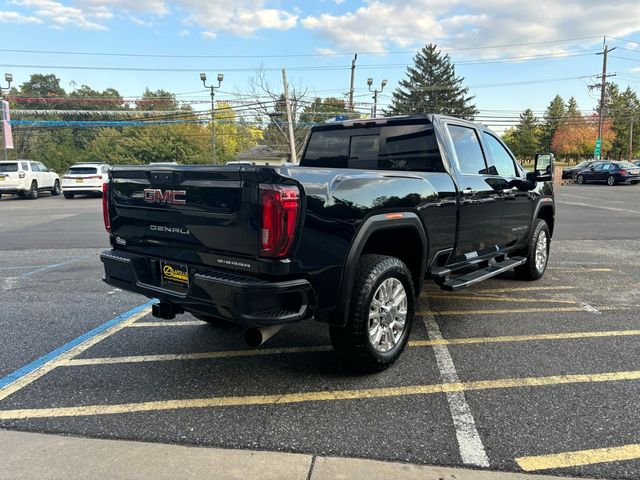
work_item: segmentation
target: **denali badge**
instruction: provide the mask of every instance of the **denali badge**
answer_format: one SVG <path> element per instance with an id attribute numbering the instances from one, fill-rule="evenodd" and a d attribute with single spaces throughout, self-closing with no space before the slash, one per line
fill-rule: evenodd
<path id="1" fill-rule="evenodd" d="M 188 229 L 181 228 L 177 227 L 170 227 L 155 225 L 150 225 L 150 230 L 159 232 L 176 233 L 184 235 L 189 235 L 190 233 Z"/>
<path id="2" fill-rule="evenodd" d="M 144 189 L 143 194 L 144 201 L 148 203 L 157 203 L 177 205 L 185 205 L 187 201 L 183 198 L 178 198 L 186 196 L 186 190 L 166 190 L 164 191 L 160 189 Z"/>

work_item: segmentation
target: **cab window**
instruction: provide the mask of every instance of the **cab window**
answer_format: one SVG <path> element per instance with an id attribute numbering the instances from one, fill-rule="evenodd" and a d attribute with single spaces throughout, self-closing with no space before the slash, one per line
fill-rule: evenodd
<path id="1" fill-rule="evenodd" d="M 513 177 L 518 175 L 513 159 L 509 153 L 499 140 L 489 133 L 483 131 L 482 134 L 494 166 L 495 166 L 498 175 L 505 177 Z"/>
<path id="2" fill-rule="evenodd" d="M 463 174 L 487 174 L 487 167 L 484 157 L 475 129 L 467 127 L 455 125 L 447 125 L 451 135 L 458 160 L 460 169 Z"/>

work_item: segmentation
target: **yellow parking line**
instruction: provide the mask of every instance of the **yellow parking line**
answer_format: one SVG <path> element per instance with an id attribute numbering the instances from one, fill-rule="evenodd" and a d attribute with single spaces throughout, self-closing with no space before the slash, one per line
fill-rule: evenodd
<path id="1" fill-rule="evenodd" d="M 416 315 L 452 316 L 471 315 L 489 315 L 502 314 L 525 313 L 551 313 L 574 312 L 591 312 L 583 307 L 554 307 L 532 308 L 491 309 L 481 310 L 459 310 L 425 311 L 417 311 Z M 600 306 L 595 308 L 599 311 L 612 311 L 627 310 L 631 307 L 622 306 L 618 307 L 612 306 Z"/>
<path id="2" fill-rule="evenodd" d="M 572 273 L 593 272 L 613 272 L 613 269 L 609 268 L 574 268 L 554 267 L 547 267 L 551 270 L 556 270 L 568 273 Z"/>
<path id="3" fill-rule="evenodd" d="M 151 307 L 148 307 L 134 315 L 73 348 L 52 361 L 35 370 L 16 381 L 8 385 L 4 389 L 0 389 L 0 400 L 4 399 L 35 381 L 48 373 L 65 362 L 80 354 L 98 343 L 108 337 L 128 326 L 151 312 Z"/>
<path id="4" fill-rule="evenodd" d="M 554 454 L 535 456 L 531 456 L 516 458 L 515 460 L 522 469 L 526 471 L 532 471 L 590 465 L 600 463 L 640 459 L 640 444 L 630 444 L 622 446 L 560 453 Z"/>
<path id="5" fill-rule="evenodd" d="M 203 360 L 223 358 L 232 358 L 297 353 L 308 353 L 327 352 L 332 350 L 331 345 L 312 346 L 277 348 L 270 348 L 250 350 L 219 351 L 178 354 L 164 354 L 129 356 L 89 358 L 76 358 L 67 360 L 58 365 L 64 367 L 153 362 Z M 640 336 L 640 330 L 615 330 L 609 331 L 572 332 L 551 334 L 537 334 L 513 336 L 473 337 L 436 340 L 413 340 L 408 342 L 408 347 L 427 347 L 437 345 L 461 345 L 534 341 L 561 340 L 632 336 Z"/>
<path id="6" fill-rule="evenodd" d="M 208 323 L 198 320 L 192 321 L 163 321 L 141 322 L 133 323 L 128 325 L 128 327 L 137 327 L 141 328 L 158 327 L 188 326 L 202 326 Z"/>
<path id="7" fill-rule="evenodd" d="M 149 355 L 131 356 L 71 359 L 63 363 L 62 366 L 81 366 L 110 364 L 170 361 L 204 360 L 209 359 L 259 356 L 294 353 L 324 352 L 333 350 L 330 345 L 279 348 L 248 350 L 224 351 L 203 352 L 180 354 L 167 354 Z"/>
<path id="8" fill-rule="evenodd" d="M 518 302 L 537 303 L 550 303 L 573 304 L 573 305 L 578 304 L 578 302 L 569 300 L 547 299 L 517 298 L 501 296 L 460 295 L 436 294 L 428 294 L 428 299 L 464 300 L 485 301 L 507 302 L 520 303 Z"/>
<path id="9" fill-rule="evenodd" d="M 521 292 L 536 291 L 540 291 L 553 290 L 551 291 L 560 290 L 567 290 L 576 289 L 576 286 L 540 286 L 536 287 L 516 287 L 510 288 L 492 289 L 488 289 L 478 290 L 474 292 L 481 293 L 498 293 Z"/>
<path id="10" fill-rule="evenodd" d="M 617 337 L 626 336 L 640 336 L 640 330 L 614 330 L 612 331 L 601 331 L 573 332 L 549 334 L 538 334 L 511 336 L 477 337 L 457 338 L 438 340 L 417 340 L 409 342 L 409 346 L 414 347 L 441 345 L 461 345 L 474 344 L 497 343 L 519 342 L 530 341 L 559 340 L 595 338 Z"/>
<path id="11" fill-rule="evenodd" d="M 42 418 L 105 415 L 137 412 L 236 406 L 290 404 L 317 401 L 333 401 L 435 394 L 440 393 L 487 390 L 493 389 L 519 388 L 573 384 L 618 381 L 640 380 L 640 371 L 623 371 L 610 373 L 566 375 L 539 377 L 513 378 L 412 386 L 354 390 L 336 390 L 270 395 L 238 396 L 207 398 L 169 400 L 132 403 L 34 409 L 20 409 L 0 411 L 0 420 L 18 420 Z"/>

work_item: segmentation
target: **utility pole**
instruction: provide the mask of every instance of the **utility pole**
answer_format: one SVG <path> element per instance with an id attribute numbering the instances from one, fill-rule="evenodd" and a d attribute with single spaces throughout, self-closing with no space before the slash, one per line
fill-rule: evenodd
<path id="1" fill-rule="evenodd" d="M 356 66 L 357 54 L 356 52 L 352 61 L 351 70 L 350 88 L 349 93 L 349 111 L 352 112 L 354 111 L 354 101 L 353 103 L 354 91 L 355 70 Z"/>
<path id="2" fill-rule="evenodd" d="M 606 92 L 607 63 L 607 57 L 608 53 L 616 49 L 616 47 L 609 49 L 605 42 L 603 49 L 603 52 L 597 53 L 597 55 L 603 55 L 603 65 L 601 79 L 602 79 L 601 88 L 601 93 L 599 113 L 598 138 L 597 145 L 601 145 L 602 141 L 604 122 Z M 596 146 L 597 155 L 597 159 L 601 158 L 600 148 L 599 150 Z M 606 36 L 605 39 L 606 42 Z"/>
<path id="3" fill-rule="evenodd" d="M 217 76 L 218 86 L 216 87 L 213 85 L 207 86 L 206 83 L 207 77 L 205 73 L 200 73 L 200 78 L 203 83 L 204 87 L 210 89 L 211 103 L 211 113 L 212 135 L 212 155 L 213 163 L 216 164 L 216 155 L 215 132 L 215 90 L 220 88 L 222 82 L 224 78 L 224 75 L 220 73 Z"/>
<path id="4" fill-rule="evenodd" d="M 631 118 L 630 122 L 629 139 L 628 160 L 630 163 L 633 159 L 633 154 L 632 156 L 633 148 L 633 134 L 634 118 Z"/>
<path id="5" fill-rule="evenodd" d="M 368 78 L 367 82 L 369 89 L 369 91 L 374 93 L 373 98 L 374 101 L 372 111 L 372 118 L 376 118 L 377 116 L 377 103 L 378 93 L 381 93 L 384 89 L 384 88 L 387 84 L 387 80 L 385 79 L 382 80 L 380 90 L 374 89 L 372 90 L 373 79 L 372 78 Z"/>
<path id="6" fill-rule="evenodd" d="M 4 125 L 5 127 L 4 120 L 5 122 L 4 114 L 4 110 L 3 106 L 0 102 L 0 128 L 2 132 L 0 138 L 2 142 L 3 150 L 3 160 L 8 160 L 8 155 L 7 142 L 5 130 Z M 13 80 L 13 76 L 9 73 L 5 73 L 5 81 L 7 82 L 8 86 L 5 88 L 0 87 L 0 101 L 2 100 L 3 96 L 3 90 L 9 91 Z"/>
<path id="7" fill-rule="evenodd" d="M 297 163 L 297 159 L 295 141 L 293 125 L 292 120 L 292 114 L 289 100 L 288 89 L 288 83 L 286 77 L 286 72 L 285 68 L 282 68 L 283 85 L 284 89 L 285 105 L 287 115 L 288 129 L 289 139 L 291 155 L 291 159 L 290 159 L 293 164 Z"/>

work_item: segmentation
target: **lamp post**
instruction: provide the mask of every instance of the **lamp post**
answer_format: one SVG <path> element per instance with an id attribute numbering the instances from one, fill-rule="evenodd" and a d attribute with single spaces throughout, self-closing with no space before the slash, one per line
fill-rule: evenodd
<path id="1" fill-rule="evenodd" d="M 6 145 L 5 133 L 4 124 L 4 110 L 2 110 L 2 114 L 0 120 L 2 124 L 2 135 L 3 157 L 4 160 L 8 160 L 8 153 Z M 13 76 L 9 73 L 5 73 L 4 78 L 8 85 L 6 88 L 0 87 L 0 100 L 3 96 L 3 91 L 7 91 L 10 90 L 12 81 L 13 81 Z"/>
<path id="2" fill-rule="evenodd" d="M 218 86 L 210 85 L 208 86 L 206 83 L 207 77 L 205 73 L 200 73 L 200 78 L 203 83 L 204 87 L 210 89 L 211 101 L 211 112 L 212 134 L 212 149 L 213 163 L 216 163 L 216 157 L 215 134 L 215 103 L 214 99 L 215 95 L 215 90 L 220 88 L 222 82 L 225 76 L 219 72 L 217 76 Z"/>
<path id="3" fill-rule="evenodd" d="M 376 118 L 377 114 L 377 101 L 378 93 L 381 93 L 384 89 L 384 88 L 387 84 L 387 80 L 385 79 L 382 80 L 380 90 L 374 89 L 372 91 L 373 78 L 368 78 L 367 80 L 367 84 L 369 88 L 369 91 L 374 93 L 373 98 L 374 101 L 372 114 L 372 118 Z"/>

